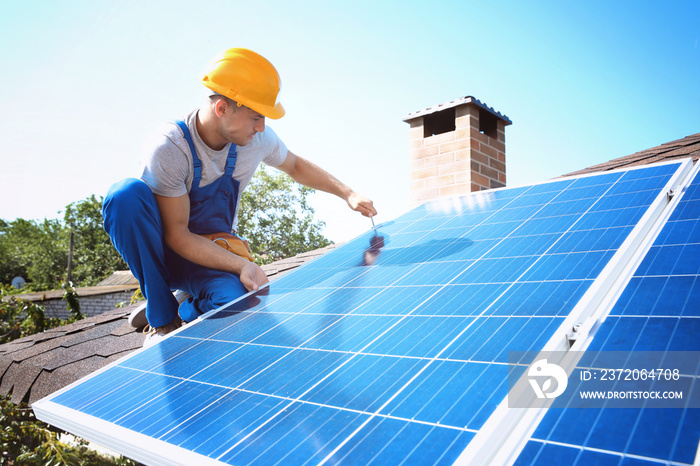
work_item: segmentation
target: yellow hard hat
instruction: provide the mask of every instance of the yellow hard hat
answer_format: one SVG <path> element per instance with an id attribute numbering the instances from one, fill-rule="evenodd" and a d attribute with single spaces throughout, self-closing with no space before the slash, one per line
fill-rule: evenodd
<path id="1" fill-rule="evenodd" d="M 271 119 L 278 119 L 285 115 L 284 107 L 277 100 L 280 87 L 280 77 L 274 66 L 265 58 L 253 51 L 243 48 L 231 48 L 216 56 L 209 64 L 202 79 L 202 83 L 211 90 L 227 97 Z"/>

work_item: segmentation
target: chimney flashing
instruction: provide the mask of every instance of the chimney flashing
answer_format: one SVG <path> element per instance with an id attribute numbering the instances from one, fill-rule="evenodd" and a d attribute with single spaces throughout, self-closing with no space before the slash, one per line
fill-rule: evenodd
<path id="1" fill-rule="evenodd" d="M 467 96 L 448 102 L 430 107 L 414 112 L 408 114 L 402 121 L 409 123 L 416 119 L 462 105 L 473 104 L 487 111 L 491 114 L 504 122 L 504 126 L 512 125 L 512 121 L 505 115 L 495 110 L 472 96 Z"/>

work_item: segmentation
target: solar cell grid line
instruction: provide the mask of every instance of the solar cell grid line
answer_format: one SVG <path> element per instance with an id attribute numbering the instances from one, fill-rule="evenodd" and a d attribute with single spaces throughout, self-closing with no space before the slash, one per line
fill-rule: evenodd
<path id="1" fill-rule="evenodd" d="M 662 361 L 672 365 L 673 352 L 687 351 L 692 352 L 700 351 L 700 343 L 697 336 L 700 332 L 700 258 L 696 253 L 682 254 L 685 248 L 693 248 L 700 243 L 700 165 L 696 165 L 693 179 L 680 195 L 680 200 L 653 244 L 644 257 L 621 296 L 593 338 L 588 350 L 593 355 L 595 351 L 623 351 L 631 355 L 639 351 L 656 351 L 666 354 Z M 601 464 L 617 464 L 635 461 L 641 464 L 697 464 L 700 459 L 700 416 L 695 408 L 659 408 L 649 407 L 621 408 L 609 402 L 603 408 L 581 408 L 565 405 L 549 410 L 515 464 L 519 465 L 548 463 L 561 465 L 582 464 L 594 455 Z M 699 369 L 678 363 L 690 399 L 697 399 L 700 395 Z M 589 359 L 583 367 L 595 365 L 595 361 Z M 616 435 L 610 435 L 613 428 Z"/>
<path id="2" fill-rule="evenodd" d="M 154 442 L 162 447 L 164 458 L 176 460 L 181 448 L 231 464 L 293 457 L 295 462 L 344 459 L 353 462 L 375 450 L 374 461 L 397 459 L 450 462 L 456 458 L 505 394 L 506 365 L 502 355 L 504 348 L 527 349 L 543 343 L 578 299 L 539 293 L 538 288 L 579 296 L 594 282 L 598 270 L 634 226 L 676 167 L 670 164 L 646 170 L 646 180 L 657 179 L 638 194 L 628 188 L 628 198 L 619 197 L 608 209 L 592 210 L 607 190 L 639 174 L 631 171 L 556 181 L 522 188 L 510 188 L 450 201 L 462 214 L 421 207 L 274 281 L 263 293 L 255 293 L 190 325 L 151 349 L 144 350 L 53 396 L 45 403 L 92 423 L 91 409 L 102 403 L 104 388 L 117 392 L 127 385 L 138 390 L 153 386 L 151 376 L 171 380 L 173 386 L 155 398 L 143 399 L 144 406 L 156 398 L 169 421 L 168 430 L 158 430 Z M 532 265 L 553 255 L 563 259 L 575 253 L 576 267 L 584 270 L 574 278 L 560 271 L 558 275 L 534 276 Z M 134 409 L 118 408 L 123 411 L 95 420 L 99 424 L 142 426 Z M 222 396 L 198 402 L 177 391 L 182 385 L 208 387 L 204 392 Z M 585 232 L 607 231 L 605 212 L 617 231 L 600 241 L 584 241 Z M 203 367 L 187 362 L 191 353 L 179 349 L 199 340 Z M 308 418 L 322 423 L 305 439 L 289 426 L 309 426 Z M 115 372 L 136 371 L 144 377 L 115 382 Z M 386 242 L 379 248 L 366 247 L 380 233 Z M 509 311 L 521 294 L 528 306 Z M 417 282 L 415 277 L 428 269 L 432 274 Z M 430 443 L 446 448 L 436 455 Z M 347 419 L 345 427 L 327 420 Z M 387 438 L 385 445 L 373 444 L 375 438 Z M 208 348 L 227 348 L 210 356 Z M 540 309 L 547 302 L 553 309 Z M 505 264 L 514 269 L 504 273 Z"/>

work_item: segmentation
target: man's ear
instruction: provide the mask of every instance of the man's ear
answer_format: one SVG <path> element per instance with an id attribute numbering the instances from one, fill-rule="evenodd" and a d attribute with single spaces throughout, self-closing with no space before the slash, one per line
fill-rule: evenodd
<path id="1" fill-rule="evenodd" d="M 227 103 L 224 99 L 220 98 L 215 101 L 214 106 L 214 110 L 216 115 L 220 118 L 226 115 L 227 112 L 232 110 L 229 107 L 228 101 Z"/>

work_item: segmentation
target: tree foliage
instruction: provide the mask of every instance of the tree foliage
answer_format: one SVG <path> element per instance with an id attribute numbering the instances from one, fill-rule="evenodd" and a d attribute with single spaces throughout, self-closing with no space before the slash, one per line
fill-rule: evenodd
<path id="1" fill-rule="evenodd" d="M 55 266 L 62 263 L 64 271 L 67 259 L 67 248 L 61 243 L 62 233 L 61 221 L 55 220 L 45 220 L 41 222 L 21 219 L 10 222 L 3 221 L 0 225 L 0 275 L 3 283 L 10 283 L 15 276 L 21 276 L 33 282 L 38 289 L 45 289 L 62 281 L 61 270 Z"/>
<path id="2" fill-rule="evenodd" d="M 63 225 L 67 228 L 67 237 L 64 244 L 69 245 L 70 228 L 73 228 L 74 240 L 72 282 L 85 286 L 94 285 L 115 271 L 128 269 L 126 264 L 113 246 L 108 235 L 104 230 L 102 213 L 101 209 L 103 198 L 97 198 L 93 195 L 83 200 L 66 205 Z"/>
<path id="3" fill-rule="evenodd" d="M 83 200 L 69 204 L 66 208 L 63 219 L 46 219 L 42 221 L 19 219 L 12 221 L 0 220 L 0 281 L 7 285 L 15 276 L 23 276 L 28 282 L 32 290 L 58 289 L 66 281 L 70 235 L 73 228 L 74 240 L 72 281 L 78 286 L 87 286 L 96 284 L 114 271 L 126 269 L 126 265 L 111 244 L 108 236 L 102 227 L 101 200 L 93 195 Z"/>
<path id="4" fill-rule="evenodd" d="M 325 223 L 314 217 L 314 209 L 308 204 L 308 198 L 315 190 L 298 184 L 282 173 L 267 171 L 262 165 L 251 180 L 241 198 L 238 214 L 238 234 L 248 239 L 257 263 L 267 263 L 332 244 L 322 233 Z"/>

